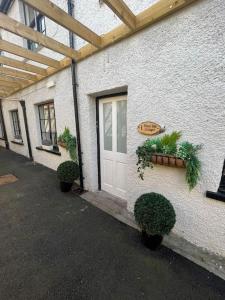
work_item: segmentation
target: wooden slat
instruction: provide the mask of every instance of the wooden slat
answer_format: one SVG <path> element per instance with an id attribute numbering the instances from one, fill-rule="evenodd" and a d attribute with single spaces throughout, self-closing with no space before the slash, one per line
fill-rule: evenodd
<path id="1" fill-rule="evenodd" d="M 32 84 L 32 81 L 31 81 L 24 79 L 20 79 L 12 77 L 7 76 L 0 74 L 0 80 L 3 81 L 17 83 L 20 85 L 24 86 L 27 85 Z"/>
<path id="2" fill-rule="evenodd" d="M 102 49 L 97 49 L 92 45 L 89 44 L 83 47 L 79 50 L 80 54 L 78 61 L 83 60 L 97 52 L 130 36 L 134 33 L 162 19 L 167 16 L 188 5 L 198 0 L 159 0 L 159 1 L 147 9 L 136 16 L 136 28 L 132 31 L 124 24 L 119 26 L 108 33 L 102 36 Z M 61 70 L 67 67 L 71 65 L 71 60 L 66 57 L 60 62 L 61 66 Z M 60 70 L 56 70 L 52 68 L 48 68 L 47 71 L 48 75 L 52 75 L 60 71 Z M 33 85 L 29 84 L 28 86 Z M 12 95 L 13 93 L 9 94 Z"/>
<path id="3" fill-rule="evenodd" d="M 0 86 L 11 87 L 16 88 L 20 88 L 21 86 L 19 83 L 9 82 L 5 80 L 1 80 L 1 77 L 0 80 Z"/>
<path id="4" fill-rule="evenodd" d="M 6 15 L 2 13 L 0 13 L 0 28 L 2 28 L 10 32 L 20 36 L 26 39 L 31 40 L 47 48 L 64 55 L 73 59 L 77 59 L 78 57 L 78 52 L 51 38 L 37 31 L 36 31 L 29 27 L 21 23 L 14 20 Z"/>
<path id="5" fill-rule="evenodd" d="M 80 37 L 85 40 L 97 47 L 101 47 L 101 37 L 99 36 L 84 25 L 69 15 L 63 10 L 48 0 L 23 0 L 23 2 L 24 2 L 52 20 L 58 24 L 66 28 Z"/>
<path id="6" fill-rule="evenodd" d="M 25 71 L 44 76 L 48 75 L 47 74 L 47 70 L 43 68 L 39 67 L 26 63 L 22 61 L 19 61 L 5 56 L 1 56 L 0 54 L 0 63 L 6 65 L 19 69 L 25 70 Z"/>
<path id="7" fill-rule="evenodd" d="M 135 29 L 136 25 L 136 17 L 123 0 L 103 0 L 110 8 L 121 20 L 124 23 L 131 29 Z"/>
<path id="8" fill-rule="evenodd" d="M 5 51 L 18 56 L 29 59 L 30 60 L 46 65 L 50 66 L 57 69 L 58 68 L 60 68 L 60 63 L 57 61 L 53 59 L 47 57 L 38 53 L 33 52 L 10 42 L 4 40 L 0 40 L 0 50 Z"/>
<path id="9" fill-rule="evenodd" d="M 9 88 L 1 87 L 0 85 L 0 92 L 5 94 L 8 93 L 14 92 L 17 90 L 14 88 Z"/>
<path id="10" fill-rule="evenodd" d="M 27 79 L 32 81 L 36 81 L 41 78 L 36 75 L 31 74 L 24 72 L 16 70 L 11 68 L 3 67 L 0 66 L 0 74 L 5 74 L 9 76 L 21 78 Z"/>
<path id="11" fill-rule="evenodd" d="M 134 33 L 141 30 L 154 23 L 169 15 L 182 8 L 193 2 L 198 0 L 160 0 L 151 6 L 147 9 L 136 16 L 136 26 L 135 30 L 131 31 L 127 26 L 123 24 L 114 29 L 106 34 L 102 35 L 102 49 L 114 44 L 130 36 Z M 100 50 L 95 48 L 89 44 L 79 49 L 80 57 L 78 61 L 82 60 L 90 56 L 99 51 Z"/>

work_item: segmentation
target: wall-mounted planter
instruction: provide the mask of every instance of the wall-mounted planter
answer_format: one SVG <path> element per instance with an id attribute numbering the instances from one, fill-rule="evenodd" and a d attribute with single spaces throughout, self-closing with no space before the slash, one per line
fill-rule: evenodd
<path id="1" fill-rule="evenodd" d="M 66 144 L 62 142 L 59 142 L 58 140 L 58 145 L 62 147 L 62 148 L 66 148 Z"/>
<path id="2" fill-rule="evenodd" d="M 185 168 L 185 161 L 183 159 L 170 155 L 163 154 L 157 153 L 158 154 L 153 154 L 151 158 L 151 162 L 155 164 L 158 164 L 172 167 Z"/>

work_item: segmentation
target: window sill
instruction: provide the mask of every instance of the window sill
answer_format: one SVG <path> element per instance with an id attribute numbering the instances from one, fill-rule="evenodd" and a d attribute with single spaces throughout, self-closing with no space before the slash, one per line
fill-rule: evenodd
<path id="1" fill-rule="evenodd" d="M 218 192 L 214 192 L 208 191 L 206 193 L 206 197 L 209 198 L 220 201 L 225 202 L 225 193 Z"/>
<path id="2" fill-rule="evenodd" d="M 40 146 L 36 147 L 37 150 L 43 151 L 56 155 L 61 156 L 61 153 L 58 151 L 54 150 L 50 150 L 44 149 Z"/>
<path id="3" fill-rule="evenodd" d="M 22 145 L 23 147 L 24 143 L 22 142 L 12 140 L 11 143 L 19 145 Z"/>
<path id="4" fill-rule="evenodd" d="M 0 140 L 5 141 L 5 139 L 1 137 L 0 136 Z"/>

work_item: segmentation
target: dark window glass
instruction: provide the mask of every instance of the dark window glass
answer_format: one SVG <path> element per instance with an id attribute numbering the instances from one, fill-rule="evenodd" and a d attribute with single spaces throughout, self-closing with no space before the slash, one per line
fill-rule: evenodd
<path id="1" fill-rule="evenodd" d="M 25 24 L 30 27 L 39 32 L 46 35 L 46 29 L 45 16 L 41 15 L 40 13 L 36 11 L 32 8 L 24 4 L 24 12 Z M 38 46 L 38 44 L 30 40 L 27 41 L 28 49 L 33 50 L 35 50 Z"/>
<path id="2" fill-rule="evenodd" d="M 13 125 L 14 137 L 16 139 L 22 139 L 21 132 L 20 123 L 19 121 L 18 110 L 13 110 L 15 111 L 11 111 L 12 121 Z"/>
<path id="3" fill-rule="evenodd" d="M 3 124 L 2 116 L 0 112 L 0 138 L 4 138 Z"/>
<path id="4" fill-rule="evenodd" d="M 42 143 L 44 145 L 55 145 L 57 144 L 57 140 L 56 123 L 55 116 L 54 103 L 52 102 L 50 103 L 49 103 L 41 105 L 38 106 L 39 112 L 40 124 Z"/>

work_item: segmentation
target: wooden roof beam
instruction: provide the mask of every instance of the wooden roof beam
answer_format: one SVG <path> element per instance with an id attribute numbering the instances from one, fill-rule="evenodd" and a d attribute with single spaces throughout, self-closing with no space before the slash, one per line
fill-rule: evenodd
<path id="1" fill-rule="evenodd" d="M 98 48 L 102 47 L 101 46 L 101 37 L 95 33 L 91 30 L 68 14 L 63 10 L 48 0 L 23 0 L 25 3 L 32 7 L 39 12 L 63 27 L 67 29 L 93 45 Z"/>
<path id="2" fill-rule="evenodd" d="M 1 77 L 0 80 L 0 86 L 11 87 L 19 88 L 22 86 L 20 84 L 7 81 L 1 80 Z"/>
<path id="3" fill-rule="evenodd" d="M 136 27 L 136 18 L 132 11 L 130 9 L 123 0 L 103 0 L 108 7 L 120 18 L 122 22 L 126 24 L 131 30 L 134 30 Z"/>
<path id="4" fill-rule="evenodd" d="M 1 28 L 8 31 L 12 33 L 20 36 L 28 40 L 31 40 L 47 48 L 59 53 L 76 60 L 78 57 L 78 52 L 63 44 L 37 31 L 36 31 L 29 27 L 13 19 L 2 13 L 0 13 L 0 28 Z"/>
<path id="5" fill-rule="evenodd" d="M 12 83 L 16 83 L 22 87 L 23 87 L 27 85 L 32 83 L 32 81 L 25 79 L 21 79 L 12 77 L 6 76 L 2 74 L 0 74 L 0 81 L 10 82 Z"/>
<path id="6" fill-rule="evenodd" d="M 0 64 L 7 65 L 11 67 L 18 68 L 16 69 L 21 69 L 31 73 L 38 74 L 42 76 L 46 76 L 47 74 L 47 70 L 43 68 L 39 67 L 26 63 L 22 61 L 17 60 L 4 56 L 0 55 Z"/>
<path id="7" fill-rule="evenodd" d="M 60 62 L 51 58 L 45 56 L 41 54 L 33 52 L 10 42 L 4 40 L 0 40 L 0 50 L 5 51 L 18 56 L 37 62 L 45 65 L 50 66 L 56 69 L 60 68 Z"/>
<path id="8" fill-rule="evenodd" d="M 31 74 L 24 72 L 20 71 L 10 68 L 0 66 L 0 74 L 3 74 L 13 77 L 21 78 L 30 80 L 36 82 L 34 81 L 38 81 L 37 80 L 42 78 L 41 76 L 39 77 L 36 75 Z"/>

